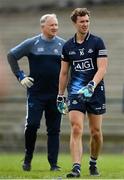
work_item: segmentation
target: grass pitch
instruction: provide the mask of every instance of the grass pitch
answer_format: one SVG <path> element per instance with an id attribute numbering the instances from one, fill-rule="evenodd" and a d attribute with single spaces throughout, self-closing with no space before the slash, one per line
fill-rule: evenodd
<path id="1" fill-rule="evenodd" d="M 69 154 L 60 154 L 59 157 L 59 164 L 62 168 L 63 169 L 59 172 L 52 172 L 48 169 L 50 168 L 47 159 L 46 155 L 42 154 L 36 154 L 35 152 L 34 157 L 32 163 L 32 170 L 29 172 L 24 172 L 21 167 L 23 162 L 23 154 L 19 154 L 1 153 L 0 156 L 0 179 L 46 179 L 59 180 L 66 179 L 66 174 L 70 171 L 71 167 L 71 158 Z M 100 156 L 98 163 L 99 170 L 101 174 L 101 176 L 99 177 L 95 177 L 95 179 L 124 179 L 124 156 L 122 153 L 121 155 L 115 154 L 105 154 Z M 83 156 L 82 165 L 81 179 L 92 179 L 94 178 L 89 176 L 88 167 L 89 155 L 85 155 Z"/>

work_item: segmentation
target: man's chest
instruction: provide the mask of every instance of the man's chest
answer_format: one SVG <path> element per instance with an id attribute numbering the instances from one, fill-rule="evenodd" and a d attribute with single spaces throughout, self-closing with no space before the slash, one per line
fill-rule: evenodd
<path id="1" fill-rule="evenodd" d="M 84 46 L 83 45 L 81 46 L 82 45 L 78 46 L 73 46 L 69 49 L 68 54 L 70 62 L 70 63 L 72 67 L 75 71 L 86 71 L 94 69 L 95 63 L 96 65 L 97 53 L 95 47 L 96 46 L 90 45 L 89 44 Z"/>
<path id="2" fill-rule="evenodd" d="M 35 46 L 33 46 L 32 50 L 31 50 L 33 54 L 44 55 L 61 55 L 62 47 L 58 45 L 60 44 L 54 43 L 56 44 L 50 44 L 42 43 L 44 44 L 39 44 Z"/>
<path id="3" fill-rule="evenodd" d="M 92 58 L 92 59 L 96 57 L 96 52 L 97 54 L 95 46 L 88 44 L 87 45 L 83 46 L 85 45 L 74 46 L 70 46 L 69 50 L 68 48 L 68 53 L 69 59 L 73 61 L 74 60 L 79 60 L 88 58 Z"/>

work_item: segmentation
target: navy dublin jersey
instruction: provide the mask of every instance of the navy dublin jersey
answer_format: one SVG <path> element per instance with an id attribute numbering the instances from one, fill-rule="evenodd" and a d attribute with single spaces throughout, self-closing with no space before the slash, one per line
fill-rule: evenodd
<path id="1" fill-rule="evenodd" d="M 77 94 L 77 91 L 83 87 L 84 86 L 86 86 L 89 81 L 93 79 L 94 76 L 97 71 L 97 58 L 103 57 L 107 57 L 107 51 L 105 47 L 104 43 L 102 39 L 89 33 L 88 33 L 83 42 L 83 43 L 80 44 L 76 42 L 76 35 L 72 38 L 70 39 L 64 44 L 62 52 L 62 60 L 69 63 L 71 68 L 70 73 L 70 78 L 68 86 L 68 93 L 71 94 Z M 100 84 L 103 83 L 103 79 L 100 83 Z"/>
<path id="2" fill-rule="evenodd" d="M 45 95 L 49 94 L 50 95 L 56 95 L 58 91 L 58 86 L 59 76 L 61 64 L 61 58 L 62 48 L 65 42 L 65 40 L 57 36 L 50 40 L 48 40 L 42 35 L 44 34 L 40 34 L 32 38 L 30 38 L 26 40 L 17 46 L 13 48 L 10 52 L 18 62 L 21 58 L 25 56 L 28 58 L 29 66 L 29 72 L 30 70 L 29 76 L 33 78 L 34 78 L 34 85 L 30 88 L 28 88 L 28 92 L 35 94 L 39 93 L 40 94 Z"/>

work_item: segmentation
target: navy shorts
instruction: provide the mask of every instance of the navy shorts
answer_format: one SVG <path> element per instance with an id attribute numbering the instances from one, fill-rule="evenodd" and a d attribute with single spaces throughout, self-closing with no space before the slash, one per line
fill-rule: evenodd
<path id="1" fill-rule="evenodd" d="M 78 99 L 78 95 L 77 94 L 73 94 L 68 97 L 68 109 L 69 111 L 73 110 L 77 110 L 84 113 L 91 113 L 97 115 L 104 114 L 106 111 L 106 105 L 105 90 L 103 85 L 99 85 L 101 86 L 97 86 L 93 95 L 89 101 L 90 102 L 81 101 L 81 103 Z"/>

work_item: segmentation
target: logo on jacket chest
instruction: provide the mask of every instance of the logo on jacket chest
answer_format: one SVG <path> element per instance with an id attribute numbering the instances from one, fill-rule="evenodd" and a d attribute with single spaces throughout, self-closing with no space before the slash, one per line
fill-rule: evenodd
<path id="1" fill-rule="evenodd" d="M 44 52 L 44 48 L 42 47 L 38 47 L 37 50 L 37 52 Z"/>
<path id="2" fill-rule="evenodd" d="M 55 48 L 56 49 L 52 49 L 48 50 L 43 48 L 45 47 L 38 47 L 37 50 L 37 52 L 42 53 L 49 53 L 47 54 L 52 53 L 58 55 L 59 54 L 59 50 Z"/>
<path id="3" fill-rule="evenodd" d="M 60 54 L 59 53 L 58 49 L 54 49 L 54 53 L 56 54 Z"/>

